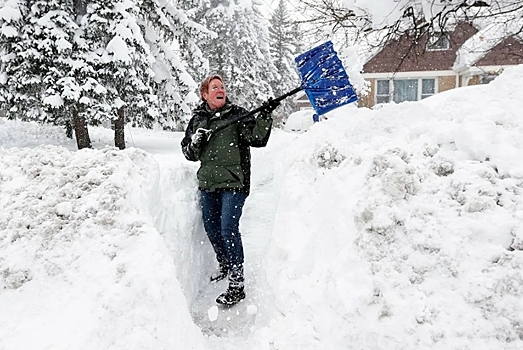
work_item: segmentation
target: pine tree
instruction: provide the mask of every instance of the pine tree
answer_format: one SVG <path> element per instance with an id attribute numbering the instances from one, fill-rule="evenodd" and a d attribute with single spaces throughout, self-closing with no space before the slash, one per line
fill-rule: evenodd
<path id="1" fill-rule="evenodd" d="M 57 83 L 56 87 L 62 99 L 67 115 L 66 126 L 68 121 L 72 124 L 75 133 L 77 144 L 79 149 L 92 147 L 87 125 L 100 123 L 107 115 L 99 112 L 99 107 L 106 98 L 107 90 L 97 71 L 99 60 L 99 52 L 95 51 L 97 43 L 93 43 L 85 29 L 89 17 L 93 11 L 93 4 L 87 5 L 87 1 L 75 0 L 70 1 L 71 7 L 69 15 L 79 27 L 72 39 L 73 47 L 68 66 L 62 77 Z M 91 30 L 97 30 L 94 26 Z"/>
<path id="2" fill-rule="evenodd" d="M 258 56 L 260 60 L 258 61 L 259 67 L 258 69 L 259 73 L 259 77 L 262 81 L 266 82 L 267 86 L 262 86 L 262 89 L 267 89 L 266 93 L 261 95 L 258 101 L 265 102 L 269 97 L 273 97 L 277 93 L 272 89 L 271 82 L 277 79 L 278 73 L 277 68 L 271 59 L 270 44 L 270 35 L 268 29 L 269 24 L 261 12 L 261 4 L 260 0 L 253 0 L 253 27 L 254 33 L 257 33 L 258 39 L 258 44 L 259 52 Z"/>
<path id="3" fill-rule="evenodd" d="M 201 82 L 209 73 L 209 60 L 204 55 L 199 44 L 197 43 L 213 38 L 216 34 L 200 24 L 194 25 L 186 27 L 187 35 L 182 36 L 179 41 L 180 45 L 180 52 L 184 60 L 187 64 L 187 70 L 195 80 L 197 82 Z M 201 21 L 209 5 L 209 0 L 185 0 L 180 2 L 180 5 L 192 23 L 197 23 Z"/>
<path id="4" fill-rule="evenodd" d="M 297 54 L 296 40 L 297 36 L 296 26 L 291 19 L 285 0 L 281 0 L 271 17 L 269 30 L 271 47 L 271 56 L 279 74 L 278 78 L 271 82 L 275 94 L 279 96 L 299 86 L 298 74 L 295 67 L 294 58 Z M 295 105 L 290 97 L 282 102 L 282 106 L 278 109 L 279 115 L 278 121 L 282 121 L 287 116 L 295 109 Z"/>
<path id="5" fill-rule="evenodd" d="M 87 12 L 82 21 L 83 37 L 88 44 L 92 59 L 89 63 L 92 69 L 87 81 L 95 84 L 89 84 L 84 101 L 88 106 L 88 119 L 90 123 L 98 123 L 110 120 L 115 126 L 115 146 L 121 149 L 125 148 L 123 126 L 127 120 L 138 126 L 152 127 L 158 115 L 157 99 L 153 97 L 152 90 L 149 83 L 152 76 L 151 66 L 153 61 L 149 48 L 145 41 L 140 27 L 137 22 L 139 8 L 129 1 L 118 2 L 103 0 L 95 0 L 88 5 Z"/>
<path id="6" fill-rule="evenodd" d="M 201 25 L 196 23 L 185 13 L 189 7 L 188 3 L 181 7 L 171 4 L 164 0 L 143 0 L 140 5 L 141 23 L 147 33 L 145 37 L 154 58 L 154 63 L 151 68 L 155 74 L 151 84 L 159 101 L 160 113 L 158 122 L 163 128 L 182 130 L 190 118 L 192 108 L 200 100 L 195 92 L 197 88 L 197 84 L 190 72 L 188 59 L 193 63 L 205 61 L 197 44 L 199 36 L 208 31 Z"/>
<path id="7" fill-rule="evenodd" d="M 40 95 L 35 97 L 39 99 L 37 106 L 40 106 L 41 116 L 38 121 L 52 123 L 58 125 L 64 125 L 71 120 L 67 107 L 61 95 L 60 82 L 71 70 L 73 51 L 77 49 L 74 44 L 74 37 L 79 28 L 73 19 L 73 5 L 71 1 L 55 0 L 36 0 L 31 7 L 31 17 L 30 24 L 26 26 L 25 37 L 26 42 L 25 46 L 31 54 L 27 56 L 26 62 L 29 66 L 27 71 L 36 70 L 41 78 Z"/>
<path id="8" fill-rule="evenodd" d="M 268 34 L 260 12 L 258 8 L 259 4 L 255 2 L 231 0 L 211 0 L 202 20 L 207 27 L 218 35 L 214 39 L 204 41 L 203 48 L 205 56 L 209 57 L 210 72 L 221 74 L 224 78 L 229 95 L 234 102 L 248 109 L 256 108 L 273 95 L 270 82 L 275 79 L 276 70 L 270 57 L 268 42 Z"/>
<path id="9" fill-rule="evenodd" d="M 214 36 L 203 41 L 202 48 L 204 54 L 209 60 L 209 74 L 220 73 L 228 82 L 230 73 L 226 71 L 230 66 L 231 63 L 230 56 L 232 49 L 230 44 L 232 28 L 232 18 L 228 8 L 233 4 L 228 0 L 207 0 L 205 6 L 207 10 L 201 13 L 202 18 L 197 19 L 201 22 L 214 33 Z"/>
<path id="10" fill-rule="evenodd" d="M 60 124 L 73 123 L 79 148 L 91 147 L 87 124 L 98 124 L 110 120 L 116 124 L 115 141 L 118 147 L 124 148 L 123 126 L 126 120 L 137 126 L 151 127 L 155 125 L 180 129 L 190 114 L 191 108 L 199 99 L 195 92 L 197 85 L 187 69 L 188 65 L 183 59 L 204 60 L 197 43 L 200 32 L 206 32 L 205 28 L 189 19 L 184 11 L 165 0 L 0 0 L 0 49 L 3 56 L 0 79 L 0 104 L 9 111 L 11 116 L 23 119 Z M 190 47 L 190 54 L 180 54 L 177 49 L 183 46 Z"/>
<path id="11" fill-rule="evenodd" d="M 35 104 L 36 100 L 33 96 L 33 92 L 38 92 L 40 83 L 39 78 L 33 78 L 34 72 L 30 71 L 25 74 L 26 66 L 24 57 L 27 51 L 24 48 L 24 33 L 29 17 L 29 8 L 26 1 L 20 0 L 4 0 L 0 2 L 0 49 L 2 60 L 0 86 L 0 101 L 3 110 L 7 112 L 7 116 L 11 118 L 20 117 L 25 117 L 27 112 L 39 113 L 32 108 Z"/>
<path id="12" fill-rule="evenodd" d="M 64 95 L 72 95 L 75 102 L 81 90 L 80 86 L 73 87 L 68 75 L 73 66 L 77 66 L 72 54 L 78 54 L 74 39 L 79 27 L 73 19 L 73 2 L 68 0 L 22 0 L 8 0 L 11 5 L 17 3 L 21 16 L 17 23 L 16 35 L 6 39 L 1 46 L 4 51 L 10 59 L 5 61 L 5 84 L 6 90 L 2 91 L 4 107 L 9 111 L 9 117 L 25 120 L 32 120 L 56 124 L 65 124 L 69 122 L 70 102 Z M 81 143 L 77 138 L 80 148 L 90 147 L 90 141 L 87 134 Z"/>

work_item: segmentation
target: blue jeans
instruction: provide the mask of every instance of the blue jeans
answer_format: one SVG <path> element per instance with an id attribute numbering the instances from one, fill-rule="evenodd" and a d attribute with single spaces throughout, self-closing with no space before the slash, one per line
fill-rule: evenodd
<path id="1" fill-rule="evenodd" d="M 231 190 L 225 190 L 217 192 L 209 192 L 201 190 L 200 192 L 203 221 L 206 232 L 216 254 L 216 258 L 220 264 L 227 264 L 229 268 L 229 280 L 232 285 L 239 286 L 243 286 L 244 280 L 243 271 L 244 255 L 241 235 L 239 231 L 239 223 L 245 201 L 248 195 L 244 193 Z"/>

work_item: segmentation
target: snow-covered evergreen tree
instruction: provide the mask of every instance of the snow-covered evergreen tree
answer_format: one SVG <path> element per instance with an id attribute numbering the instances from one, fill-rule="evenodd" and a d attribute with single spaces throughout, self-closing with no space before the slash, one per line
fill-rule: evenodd
<path id="1" fill-rule="evenodd" d="M 231 61 L 230 56 L 232 49 L 230 42 L 230 37 L 232 29 L 232 17 L 229 8 L 234 4 L 233 0 L 203 0 L 203 9 L 197 13 L 197 20 L 211 30 L 215 34 L 212 38 L 202 41 L 202 48 L 204 55 L 208 58 L 209 66 L 209 71 L 206 75 L 210 73 L 219 73 L 228 81 L 229 76 L 225 69 L 230 66 Z M 204 78 L 205 76 L 200 77 Z"/>
<path id="2" fill-rule="evenodd" d="M 2 57 L 0 84 L 0 102 L 4 109 L 8 109 L 13 117 L 57 123 L 61 124 L 74 116 L 85 119 L 86 123 L 97 124 L 106 120 L 117 120 L 122 117 L 122 112 L 126 111 L 127 119 L 135 125 L 150 127 L 157 124 L 182 129 L 184 120 L 189 118 L 192 106 L 199 100 L 196 92 L 197 84 L 189 72 L 186 60 L 206 62 L 197 45 L 199 34 L 208 32 L 203 26 L 192 21 L 181 8 L 175 6 L 170 0 L 0 0 L 0 50 Z"/>
<path id="3" fill-rule="evenodd" d="M 1 108 L 5 111 L 9 117 L 20 116 L 26 117 L 26 115 L 39 114 L 39 109 L 34 107 L 38 101 L 34 94 L 39 95 L 41 88 L 41 79 L 36 73 L 34 69 L 28 69 L 28 62 L 24 59 L 28 54 L 26 47 L 27 43 L 24 39 L 24 34 L 30 16 L 27 1 L 23 0 L 2 0 L 0 3 L 0 53 L 1 65 L 0 88 L 0 96 Z"/>
<path id="4" fill-rule="evenodd" d="M 31 20 L 24 33 L 25 47 L 29 49 L 31 60 L 27 62 L 34 70 L 38 71 L 41 78 L 41 89 L 38 102 L 36 106 L 40 107 L 41 113 L 40 121 L 63 125 L 71 120 L 70 106 L 66 104 L 62 96 L 63 89 L 61 83 L 69 74 L 74 64 L 72 58 L 73 53 L 78 55 L 78 49 L 74 42 L 74 38 L 79 28 L 72 15 L 74 11 L 72 1 L 54 0 L 35 0 L 31 7 Z"/>
<path id="5" fill-rule="evenodd" d="M 197 23 L 186 14 L 185 8 L 190 9 L 190 3 L 181 4 L 165 0 L 145 0 L 140 3 L 141 23 L 146 33 L 145 37 L 155 61 L 151 68 L 154 72 L 154 78 L 151 82 L 155 95 L 159 98 L 160 113 L 159 124 L 165 127 L 181 130 L 190 117 L 192 108 L 199 100 L 197 93 L 197 84 L 189 67 L 197 62 L 201 62 L 205 66 L 205 60 L 197 43 L 201 35 L 208 33 L 205 27 Z"/>
<path id="6" fill-rule="evenodd" d="M 296 30 L 296 26 L 292 20 L 285 0 L 280 0 L 270 19 L 270 29 L 269 27 L 271 50 L 271 56 L 279 74 L 277 79 L 271 83 L 275 96 L 279 96 L 299 86 L 299 77 L 295 67 L 294 57 L 298 54 L 296 46 L 297 39 Z M 287 116 L 294 110 L 295 106 L 291 97 L 284 100 L 281 107 L 277 111 L 280 118 Z"/>
<path id="7" fill-rule="evenodd" d="M 301 27 L 300 23 L 296 22 L 295 21 L 292 25 L 292 41 L 294 45 L 296 54 L 300 54 L 304 52 L 304 48 L 307 46 L 305 41 L 304 38 L 304 32 Z"/>
<path id="8" fill-rule="evenodd" d="M 214 39 L 205 41 L 202 49 L 205 56 L 209 58 L 210 72 L 221 74 L 224 78 L 230 98 L 236 103 L 250 109 L 257 107 L 273 95 L 270 83 L 275 80 L 276 70 L 270 56 L 267 27 L 264 19 L 259 10 L 259 4 L 256 0 L 250 1 L 226 0 L 209 0 L 207 8 L 202 19 L 203 23 L 218 35 Z"/>
<path id="9" fill-rule="evenodd" d="M 93 99 L 91 106 L 91 119 L 107 119 L 114 120 L 125 111 L 127 115 L 127 119 L 136 125 L 150 127 L 157 118 L 157 99 L 153 97 L 149 82 L 152 77 L 151 67 L 153 60 L 138 23 L 139 9 L 133 1 L 125 0 L 117 2 L 104 0 L 95 0 L 88 5 L 87 13 L 82 22 L 85 40 L 90 44 L 91 49 L 96 55 L 93 62 L 94 74 L 92 78 L 101 83 L 105 89 L 105 95 L 103 100 Z"/>
<path id="10" fill-rule="evenodd" d="M 255 56 L 260 58 L 260 61 L 258 62 L 259 78 L 263 81 L 268 83 L 268 88 L 272 89 L 271 82 L 277 79 L 278 73 L 276 67 L 271 59 L 269 31 L 268 30 L 269 24 L 267 20 L 263 15 L 261 11 L 262 3 L 260 0 L 252 0 L 252 14 L 253 12 L 252 20 L 253 30 L 258 40 L 257 46 L 259 49 L 259 53 Z M 269 97 L 274 97 L 275 93 L 273 90 L 271 93 L 262 94 L 261 101 L 264 102 Z"/>
<path id="11" fill-rule="evenodd" d="M 60 82 L 69 72 L 73 63 L 70 56 L 76 50 L 73 39 L 79 28 L 70 15 L 73 11 L 72 1 L 56 0 L 41 0 L 29 1 L 18 1 L 20 8 L 24 9 L 22 17 L 18 22 L 17 36 L 9 39 L 2 43 L 2 48 L 11 59 L 4 60 L 6 90 L 3 94 L 5 105 L 10 117 L 26 120 L 33 120 L 63 125 L 68 118 L 65 104 L 61 96 Z M 9 44 L 15 39 L 16 45 Z"/>
<path id="12" fill-rule="evenodd" d="M 203 41 L 216 37 L 216 34 L 200 24 L 197 25 L 193 24 L 185 27 L 187 34 L 179 38 L 180 52 L 184 60 L 187 64 L 188 71 L 198 84 L 209 74 L 209 61 L 202 51 L 199 43 Z M 209 0 L 184 0 L 179 2 L 179 5 L 185 12 L 188 18 L 193 23 L 197 23 L 201 21 L 209 5 Z"/>

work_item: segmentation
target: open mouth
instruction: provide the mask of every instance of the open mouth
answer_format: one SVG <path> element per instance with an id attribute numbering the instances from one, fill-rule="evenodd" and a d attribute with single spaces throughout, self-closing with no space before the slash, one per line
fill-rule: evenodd
<path id="1" fill-rule="evenodd" d="M 225 97 L 223 95 L 219 95 L 215 97 L 219 100 L 221 100 Z"/>

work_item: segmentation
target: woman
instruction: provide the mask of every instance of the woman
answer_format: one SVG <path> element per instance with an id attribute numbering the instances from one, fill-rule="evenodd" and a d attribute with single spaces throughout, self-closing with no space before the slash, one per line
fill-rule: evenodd
<path id="1" fill-rule="evenodd" d="M 250 172 L 251 164 L 250 147 L 264 147 L 267 143 L 271 132 L 272 120 L 272 111 L 280 104 L 271 99 L 263 105 L 264 109 L 255 117 L 249 117 L 211 134 L 208 133 L 232 118 L 246 113 L 245 109 L 231 103 L 227 96 L 222 77 L 218 75 L 211 75 L 203 81 L 200 87 L 200 94 L 203 101 L 194 111 L 181 144 L 184 155 L 189 161 L 200 161 L 201 165 L 197 173 L 199 184 L 202 214 L 205 230 L 215 252 L 219 267 L 219 272 L 211 277 L 211 281 L 216 281 L 229 277 L 228 289 L 216 299 L 217 303 L 231 305 L 245 298 L 244 285 L 244 254 L 239 225 L 242 210 L 250 189 Z"/>

